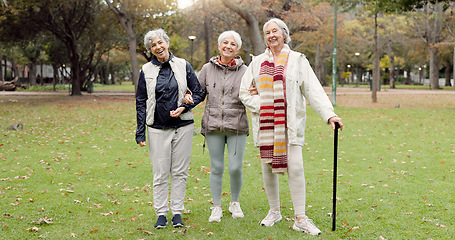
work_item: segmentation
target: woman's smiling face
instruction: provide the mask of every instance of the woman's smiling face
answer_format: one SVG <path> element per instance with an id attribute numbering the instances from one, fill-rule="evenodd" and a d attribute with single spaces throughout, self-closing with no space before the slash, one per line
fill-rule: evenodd
<path id="1" fill-rule="evenodd" d="M 222 57 L 227 60 L 232 60 L 239 51 L 238 49 L 238 45 L 235 40 L 234 37 L 230 36 L 222 40 L 218 47 L 219 52 Z"/>
<path id="2" fill-rule="evenodd" d="M 285 36 L 282 30 L 275 22 L 271 22 L 266 26 L 265 31 L 265 37 L 267 45 L 272 48 L 276 48 L 280 49 L 284 46 L 285 40 Z"/>
<path id="3" fill-rule="evenodd" d="M 159 37 L 156 37 L 151 41 L 150 46 L 151 53 L 161 62 L 166 62 L 169 58 L 169 44 L 164 40 Z"/>

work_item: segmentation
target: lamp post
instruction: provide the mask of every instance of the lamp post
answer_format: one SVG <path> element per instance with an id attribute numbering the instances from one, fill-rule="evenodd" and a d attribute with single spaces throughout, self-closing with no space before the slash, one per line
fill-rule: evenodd
<path id="1" fill-rule="evenodd" d="M 332 103 L 335 107 L 336 103 L 336 88 L 337 68 L 337 43 L 336 45 L 337 39 L 337 0 L 335 0 L 334 7 L 334 43 L 332 59 Z M 335 215 L 333 218 L 333 225 L 332 227 L 334 231 L 335 229 Z M 333 208 L 334 212 L 335 212 L 335 207 Z"/>
<path id="2" fill-rule="evenodd" d="M 191 63 L 190 61 L 192 67 L 193 65 L 193 43 L 196 38 L 197 37 L 192 35 L 187 37 L 190 39 L 191 43 Z"/>
<path id="3" fill-rule="evenodd" d="M 358 67 L 359 63 L 360 65 L 359 59 L 360 53 L 358 52 L 356 52 L 355 55 L 357 59 L 356 68 L 356 88 L 360 87 L 359 86 L 359 81 L 358 76 L 359 78 Z"/>

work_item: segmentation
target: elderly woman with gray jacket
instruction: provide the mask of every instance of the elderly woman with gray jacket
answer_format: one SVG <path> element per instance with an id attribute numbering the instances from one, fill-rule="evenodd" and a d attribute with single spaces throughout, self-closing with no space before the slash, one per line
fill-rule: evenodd
<path id="1" fill-rule="evenodd" d="M 227 31 L 220 34 L 218 41 L 218 48 L 220 55 L 211 58 L 202 68 L 198 78 L 203 90 L 203 98 L 207 97 L 204 115 L 202 119 L 202 126 L 201 133 L 205 136 L 209 152 L 211 165 L 210 182 L 211 193 L 214 205 L 208 222 L 220 222 L 222 215 L 221 199 L 222 191 L 222 180 L 224 169 L 224 156 L 225 146 L 227 145 L 228 153 L 231 195 L 231 200 L 229 208 L 233 218 L 242 218 L 244 215 L 240 207 L 239 199 L 243 178 L 242 174 L 243 164 L 243 158 L 249 127 L 248 120 L 245 108 L 239 98 L 239 90 L 242 77 L 247 68 L 240 57 L 235 55 L 240 51 L 242 43 L 240 35 L 234 31 Z"/>

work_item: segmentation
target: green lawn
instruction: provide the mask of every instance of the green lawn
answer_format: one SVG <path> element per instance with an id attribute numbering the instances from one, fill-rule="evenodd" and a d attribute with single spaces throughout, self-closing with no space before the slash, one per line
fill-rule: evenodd
<path id="1" fill-rule="evenodd" d="M 309 107 L 304 152 L 304 162 L 307 185 L 307 214 L 323 232 L 321 237 L 310 236 L 292 230 L 293 211 L 286 176 L 280 177 L 283 220 L 272 227 L 263 227 L 258 224 L 268 211 L 268 205 L 263 186 L 258 151 L 253 145 L 250 134 L 244 161 L 244 183 L 240 199 L 245 218 L 233 220 L 227 210 L 230 197 L 227 169 L 225 173 L 222 203 L 224 208 L 224 217 L 220 223 L 208 223 L 210 213 L 209 158 L 207 151 L 202 151 L 203 137 L 195 134 L 190 174 L 187 187 L 184 220 L 187 227 L 183 229 L 168 228 L 159 230 L 153 228 L 156 218 L 152 204 L 152 171 L 147 148 L 140 148 L 135 141 L 135 106 L 133 101 L 126 102 L 99 100 L 92 96 L 76 97 L 61 96 L 49 97 L 1 97 L 0 120 L 0 210 L 0 239 L 70 239 L 74 237 L 88 239 L 292 239 L 298 238 L 347 239 L 448 239 L 455 235 L 453 208 L 455 204 L 453 192 L 455 150 L 453 109 L 359 108 L 337 107 L 336 111 L 343 119 L 345 130 L 340 132 L 338 170 L 337 231 L 331 232 L 333 148 L 333 132 Z M 19 122 L 24 123 L 24 129 L 18 131 L 6 130 L 8 126 Z M 199 127 L 203 107 L 197 107 L 195 128 Z"/>

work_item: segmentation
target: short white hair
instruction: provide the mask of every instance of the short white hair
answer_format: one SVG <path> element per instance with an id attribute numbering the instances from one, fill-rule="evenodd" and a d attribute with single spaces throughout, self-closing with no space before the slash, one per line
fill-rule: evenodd
<path id="1" fill-rule="evenodd" d="M 289 29 L 287 25 L 280 19 L 276 18 L 272 18 L 265 23 L 263 27 L 264 39 L 265 37 L 265 33 L 267 25 L 273 22 L 276 23 L 283 33 L 285 37 L 285 41 L 284 42 L 285 44 L 289 44 L 290 41 L 291 43 L 291 39 Z"/>
<path id="2" fill-rule="evenodd" d="M 240 34 L 234 31 L 230 30 L 231 31 L 226 31 L 220 34 L 218 38 L 218 45 L 220 45 L 223 40 L 227 38 L 232 36 L 234 39 L 238 46 L 238 50 L 240 50 L 242 45 L 242 42 Z"/>
<path id="3" fill-rule="evenodd" d="M 170 43 L 170 39 L 164 30 L 160 28 L 161 29 L 157 29 L 149 31 L 145 34 L 144 39 L 144 44 L 147 50 L 150 51 L 150 45 L 153 40 L 157 37 L 161 38 L 163 40 L 169 44 Z"/>

